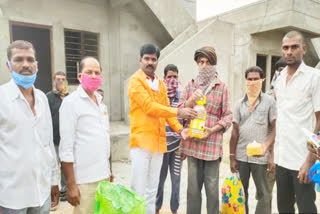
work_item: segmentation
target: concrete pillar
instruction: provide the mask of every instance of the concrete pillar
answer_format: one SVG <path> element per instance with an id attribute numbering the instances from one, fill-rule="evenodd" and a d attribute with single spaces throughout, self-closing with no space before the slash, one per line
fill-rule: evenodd
<path id="1" fill-rule="evenodd" d="M 10 74 L 7 70 L 6 63 L 7 59 L 7 55 L 6 51 L 8 46 L 10 43 L 10 36 L 9 23 L 8 18 L 3 15 L 3 10 L 1 6 L 0 7 L 0 32 L 1 30 L 0 37 L 0 50 L 2 50 L 0 53 L 0 68 L 2 73 L 1 76 L 0 80 L 0 84 L 2 84 L 6 82 L 11 78 Z"/>
<path id="2" fill-rule="evenodd" d="M 120 7 L 114 7 L 114 8 L 108 7 L 108 15 L 108 20 L 109 36 L 109 75 L 110 79 L 109 83 L 109 87 L 112 91 L 110 89 L 110 108 L 109 106 L 110 118 L 112 120 L 122 120 L 122 96 L 121 72 L 120 37 Z"/>

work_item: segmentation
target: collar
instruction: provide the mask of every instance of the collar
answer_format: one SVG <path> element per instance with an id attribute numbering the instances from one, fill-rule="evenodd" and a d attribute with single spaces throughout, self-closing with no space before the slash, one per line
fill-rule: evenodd
<path id="1" fill-rule="evenodd" d="M 7 92 L 9 96 L 12 99 L 10 100 L 14 100 L 18 98 L 24 99 L 24 97 L 22 93 L 17 85 L 14 81 L 15 80 L 11 79 L 8 84 L 9 90 Z M 32 85 L 33 89 L 34 96 L 36 96 L 36 91 L 34 85 L 33 87 Z"/>
<path id="2" fill-rule="evenodd" d="M 91 99 L 90 98 L 86 92 L 81 85 L 82 84 L 80 84 L 77 89 L 77 90 L 79 93 L 80 97 L 85 98 Z M 94 94 L 96 96 L 98 104 L 100 104 L 102 100 L 102 96 L 100 94 L 95 91 Z"/>
<path id="3" fill-rule="evenodd" d="M 151 78 L 147 75 L 145 73 L 141 68 L 140 70 L 144 76 L 145 78 L 146 79 L 151 80 Z M 159 80 L 158 76 L 155 74 L 154 75 L 155 79 L 158 79 Z"/>
<path id="4" fill-rule="evenodd" d="M 263 94 L 265 93 L 261 92 L 258 98 L 260 104 L 262 97 L 265 95 Z M 248 97 L 246 93 L 245 96 L 243 98 L 243 102 L 247 102 L 248 101 Z"/>
<path id="5" fill-rule="evenodd" d="M 300 74 L 301 72 L 301 74 L 305 73 L 306 69 L 306 65 L 305 64 L 303 60 L 297 69 L 293 76 L 294 77 Z M 283 70 L 282 72 L 281 70 L 281 74 L 284 73 L 282 74 L 287 75 L 287 70 L 288 66 L 286 66 Z"/>

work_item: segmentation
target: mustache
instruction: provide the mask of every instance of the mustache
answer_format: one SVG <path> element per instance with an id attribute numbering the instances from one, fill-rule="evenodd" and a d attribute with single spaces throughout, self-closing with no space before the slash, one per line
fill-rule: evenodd
<path id="1" fill-rule="evenodd" d="M 31 69 L 21 69 L 19 73 L 25 73 L 26 72 L 32 74 L 33 73 Z"/>
<path id="2" fill-rule="evenodd" d="M 149 67 L 152 68 L 154 67 L 152 65 L 148 65 L 147 68 Z"/>

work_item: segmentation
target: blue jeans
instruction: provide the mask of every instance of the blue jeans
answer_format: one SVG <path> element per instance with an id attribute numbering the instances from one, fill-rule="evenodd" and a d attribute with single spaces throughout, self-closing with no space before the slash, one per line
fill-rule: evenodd
<path id="1" fill-rule="evenodd" d="M 172 212 L 176 212 L 177 211 L 179 207 L 180 193 L 180 183 L 181 171 L 182 163 L 181 156 L 176 154 L 174 150 L 171 152 L 165 153 L 163 157 L 163 161 L 161 169 L 159 182 L 157 194 L 156 199 L 156 209 L 159 210 L 161 209 L 163 201 L 163 197 L 164 185 L 168 172 L 168 167 L 170 170 L 171 179 L 172 185 L 171 184 L 172 189 L 171 192 L 170 207 Z"/>
<path id="2" fill-rule="evenodd" d="M 31 207 L 20 209 L 13 209 L 5 208 L 0 206 L 0 213 L 3 214 L 49 214 L 50 210 L 51 202 L 51 198 L 49 195 L 49 197 L 41 207 Z"/>

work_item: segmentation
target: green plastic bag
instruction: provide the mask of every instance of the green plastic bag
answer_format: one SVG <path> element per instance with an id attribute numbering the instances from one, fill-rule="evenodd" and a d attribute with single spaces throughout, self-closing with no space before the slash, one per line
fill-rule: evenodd
<path id="1" fill-rule="evenodd" d="M 146 205 L 145 198 L 142 197 L 129 190 L 125 187 L 119 184 L 111 183 L 107 181 L 101 181 L 98 185 L 95 195 L 95 207 L 94 214 L 145 214 Z"/>

